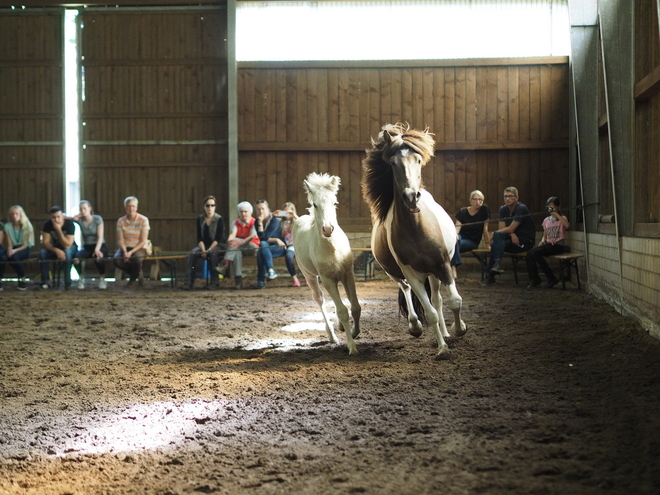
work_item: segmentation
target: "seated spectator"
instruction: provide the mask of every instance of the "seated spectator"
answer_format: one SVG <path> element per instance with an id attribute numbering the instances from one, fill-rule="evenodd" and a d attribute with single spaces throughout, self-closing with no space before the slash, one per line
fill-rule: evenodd
<path id="1" fill-rule="evenodd" d="M 255 218 L 252 217 L 253 207 L 249 202 L 245 201 L 237 204 L 238 218 L 232 222 L 230 232 L 227 241 L 227 250 L 222 265 L 216 268 L 222 278 L 231 273 L 235 280 L 235 288 L 240 291 L 243 288 L 242 279 L 242 259 L 244 255 L 253 255 L 257 252 L 259 245 L 259 240 L 255 227 Z"/>
<path id="2" fill-rule="evenodd" d="M 454 254 L 451 261 L 452 271 L 454 278 L 457 276 L 456 267 L 462 264 L 461 253 L 468 252 L 478 248 L 482 235 L 484 240 L 485 246 L 489 246 L 490 242 L 490 238 L 488 228 L 488 222 L 490 219 L 490 212 L 488 207 L 484 202 L 485 197 L 480 190 L 475 190 L 470 193 L 470 206 L 464 207 L 456 213 L 456 227 L 458 238 Z"/>
<path id="3" fill-rule="evenodd" d="M 39 253 L 40 266 L 41 270 L 41 289 L 48 289 L 51 287 L 50 270 L 50 264 L 47 260 L 57 260 L 61 265 L 63 271 L 64 285 L 65 290 L 70 289 L 71 283 L 71 267 L 73 257 L 77 250 L 77 246 L 74 239 L 75 230 L 75 226 L 73 221 L 64 217 L 61 206 L 53 206 L 49 211 L 50 215 L 50 219 L 45 222 L 42 228 L 42 248 Z"/>
<path id="4" fill-rule="evenodd" d="M 272 213 L 281 219 L 282 231 L 282 240 L 284 241 L 286 249 L 285 254 L 285 258 L 287 269 L 292 278 L 292 287 L 300 287 L 301 285 L 297 275 L 294 259 L 295 259 L 295 252 L 293 242 L 292 228 L 293 224 L 298 218 L 297 212 L 294 203 L 290 202 L 286 202 L 281 209 Z"/>
<path id="5" fill-rule="evenodd" d="M 527 251 L 532 248 L 535 242 L 535 226 L 530 212 L 526 205 L 518 201 L 518 190 L 514 187 L 507 187 L 504 191 L 504 205 L 500 207 L 498 229 L 491 238 L 491 248 L 487 270 L 487 275 L 482 284 L 487 285 L 495 284 L 495 276 L 504 272 L 501 263 L 504 252 L 518 253 Z"/>
<path id="6" fill-rule="evenodd" d="M 35 240 L 34 229 L 29 219 L 20 205 L 13 205 L 8 212 L 8 221 L 4 226 L 4 231 L 6 235 L 7 250 L 5 254 L 13 269 L 19 279 L 17 287 L 18 290 L 27 290 L 26 271 L 23 262 L 30 257 L 31 249 L 34 245 Z M 0 279 L 4 275 L 5 265 L 0 266 Z"/>
<path id="7" fill-rule="evenodd" d="M 138 199 L 132 195 L 124 199 L 124 204 L 126 215 L 118 219 L 117 224 L 117 237 L 118 249 L 114 256 L 114 262 L 115 266 L 125 272 L 129 278 L 128 285 L 131 285 L 136 279 L 142 287 L 144 278 L 143 273 L 143 260 L 148 255 L 147 250 L 148 238 L 150 231 L 149 218 L 138 213 Z"/>
<path id="8" fill-rule="evenodd" d="M 184 290 L 190 290 L 194 285 L 198 260 L 208 260 L 206 264 L 210 263 L 209 270 L 213 275 L 211 278 L 211 285 L 216 289 L 219 285 L 219 280 L 216 274 L 216 269 L 220 252 L 225 249 L 224 220 L 220 215 L 216 213 L 216 198 L 213 196 L 208 196 L 203 200 L 204 209 L 204 213 L 197 218 L 196 225 L 196 234 L 197 244 L 190 253 L 187 262 L 187 280 L 183 287 Z"/>
<path id="9" fill-rule="evenodd" d="M 88 258 L 93 258 L 100 277 L 99 288 L 103 290 L 107 288 L 107 284 L 105 278 L 105 264 L 102 258 L 107 258 L 108 252 L 104 237 L 104 223 L 103 218 L 99 215 L 93 214 L 92 206 L 90 202 L 86 200 L 82 200 L 79 204 L 80 214 L 73 218 L 79 225 L 81 230 L 82 244 L 82 248 L 76 252 L 73 260 L 75 268 L 79 274 L 78 289 L 83 290 L 85 285 L 82 270 L 81 261 Z"/>
<path id="10" fill-rule="evenodd" d="M 547 199 L 546 206 L 550 215 L 543 220 L 543 236 L 538 246 L 529 251 L 526 258 L 529 278 L 530 282 L 526 289 L 532 289 L 542 283 L 538 273 L 538 267 L 539 265 L 547 278 L 546 288 L 551 288 L 559 282 L 548 265 L 544 257 L 558 254 L 562 254 L 566 250 L 565 241 L 565 235 L 570 226 L 568 219 L 561 213 L 560 206 L 560 200 L 555 195 Z"/>
<path id="11" fill-rule="evenodd" d="M 278 276 L 273 267 L 272 259 L 286 254 L 286 245 L 282 238 L 282 228 L 280 218 L 275 217 L 271 212 L 267 200 L 260 200 L 256 202 L 255 223 L 256 229 L 260 242 L 260 246 L 257 256 L 257 267 L 258 269 L 257 282 L 252 288 L 259 289 L 265 288 L 266 284 L 266 279 L 273 280 Z"/>

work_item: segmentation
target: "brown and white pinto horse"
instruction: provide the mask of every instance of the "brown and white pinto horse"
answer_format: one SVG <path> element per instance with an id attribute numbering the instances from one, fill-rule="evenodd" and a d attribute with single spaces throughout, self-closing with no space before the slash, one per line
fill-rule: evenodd
<path id="1" fill-rule="evenodd" d="M 362 193 L 371 210 L 373 224 L 371 245 L 374 256 L 389 276 L 398 283 L 405 297 L 408 312 L 409 332 L 416 337 L 422 334 L 422 324 L 413 306 L 411 288 L 423 308 L 425 320 L 433 327 L 438 344 L 438 359 L 449 356 L 449 348 L 444 340 L 450 336 L 443 318 L 440 283 L 445 283 L 449 292 L 449 306 L 455 316 L 451 329 L 452 335 L 457 337 L 465 334 L 467 327 L 460 317 L 462 299 L 455 286 L 450 264 L 456 242 L 456 232 L 453 220 L 422 185 L 421 170 L 434 154 L 434 141 L 427 131 L 416 131 L 399 123 L 385 125 L 363 161 Z M 427 278 L 430 284 L 431 296 L 430 301 L 425 288 Z"/>

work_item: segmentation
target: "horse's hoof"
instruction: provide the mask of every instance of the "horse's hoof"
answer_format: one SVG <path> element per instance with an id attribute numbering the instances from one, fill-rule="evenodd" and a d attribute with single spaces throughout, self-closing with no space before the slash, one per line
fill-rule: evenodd
<path id="1" fill-rule="evenodd" d="M 349 355 L 355 355 L 359 354 L 357 348 L 349 348 Z"/>
<path id="2" fill-rule="evenodd" d="M 441 347 L 439 351 L 435 357 L 435 360 L 448 360 L 451 356 L 451 352 L 447 346 L 446 345 L 442 347 Z"/>
<path id="3" fill-rule="evenodd" d="M 455 337 L 462 337 L 466 334 L 468 329 L 467 325 L 463 322 L 461 320 L 460 328 L 457 332 L 456 327 L 456 323 L 452 324 L 451 330 L 451 334 Z"/>
<path id="4" fill-rule="evenodd" d="M 353 329 L 352 333 L 351 334 L 353 338 L 357 338 L 360 334 L 360 330 L 358 329 Z"/>
<path id="5" fill-rule="evenodd" d="M 415 337 L 419 337 L 421 336 L 423 332 L 423 328 L 422 326 L 418 324 L 419 325 L 409 325 L 409 334 Z"/>

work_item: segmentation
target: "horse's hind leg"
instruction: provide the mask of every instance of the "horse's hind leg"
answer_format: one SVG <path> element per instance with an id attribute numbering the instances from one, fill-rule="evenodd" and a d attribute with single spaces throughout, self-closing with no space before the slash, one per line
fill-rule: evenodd
<path id="1" fill-rule="evenodd" d="M 347 271 L 345 279 L 343 282 L 344 288 L 351 305 L 351 313 L 353 320 L 353 328 L 352 335 L 354 339 L 360 334 L 360 325 L 361 307 L 358 300 L 353 271 L 351 270 Z"/>
<path id="2" fill-rule="evenodd" d="M 325 299 L 322 288 L 320 286 L 318 276 L 303 270 L 301 270 L 312 292 L 312 296 L 314 300 L 320 308 L 326 324 L 326 330 L 329 340 L 333 343 L 337 343 L 338 339 L 334 330 L 334 325 L 330 320 L 325 305 Z"/>
<path id="3" fill-rule="evenodd" d="M 355 343 L 352 336 L 348 311 L 343 302 L 340 294 L 337 281 L 321 276 L 322 281 L 324 286 L 330 295 L 334 302 L 338 318 L 343 326 L 347 340 L 347 344 L 349 351 L 349 355 L 356 354 L 358 353 Z"/>
<path id="4" fill-rule="evenodd" d="M 448 291 L 450 295 L 448 304 L 454 315 L 454 321 L 450 329 L 451 334 L 455 337 L 462 337 L 467 331 L 467 326 L 461 318 L 462 298 L 457 291 L 455 283 L 452 283 L 447 286 Z"/>

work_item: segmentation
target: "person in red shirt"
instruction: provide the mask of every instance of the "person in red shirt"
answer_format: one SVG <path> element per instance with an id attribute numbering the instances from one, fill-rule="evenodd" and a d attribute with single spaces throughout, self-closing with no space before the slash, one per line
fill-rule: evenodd
<path id="1" fill-rule="evenodd" d="M 256 254 L 260 243 L 255 227 L 255 218 L 252 217 L 253 207 L 249 202 L 245 201 L 237 204 L 238 218 L 232 222 L 229 235 L 227 239 L 227 250 L 222 264 L 215 269 L 223 277 L 233 274 L 235 281 L 235 287 L 238 291 L 243 288 L 242 281 L 242 259 L 244 255 L 252 256 Z"/>

